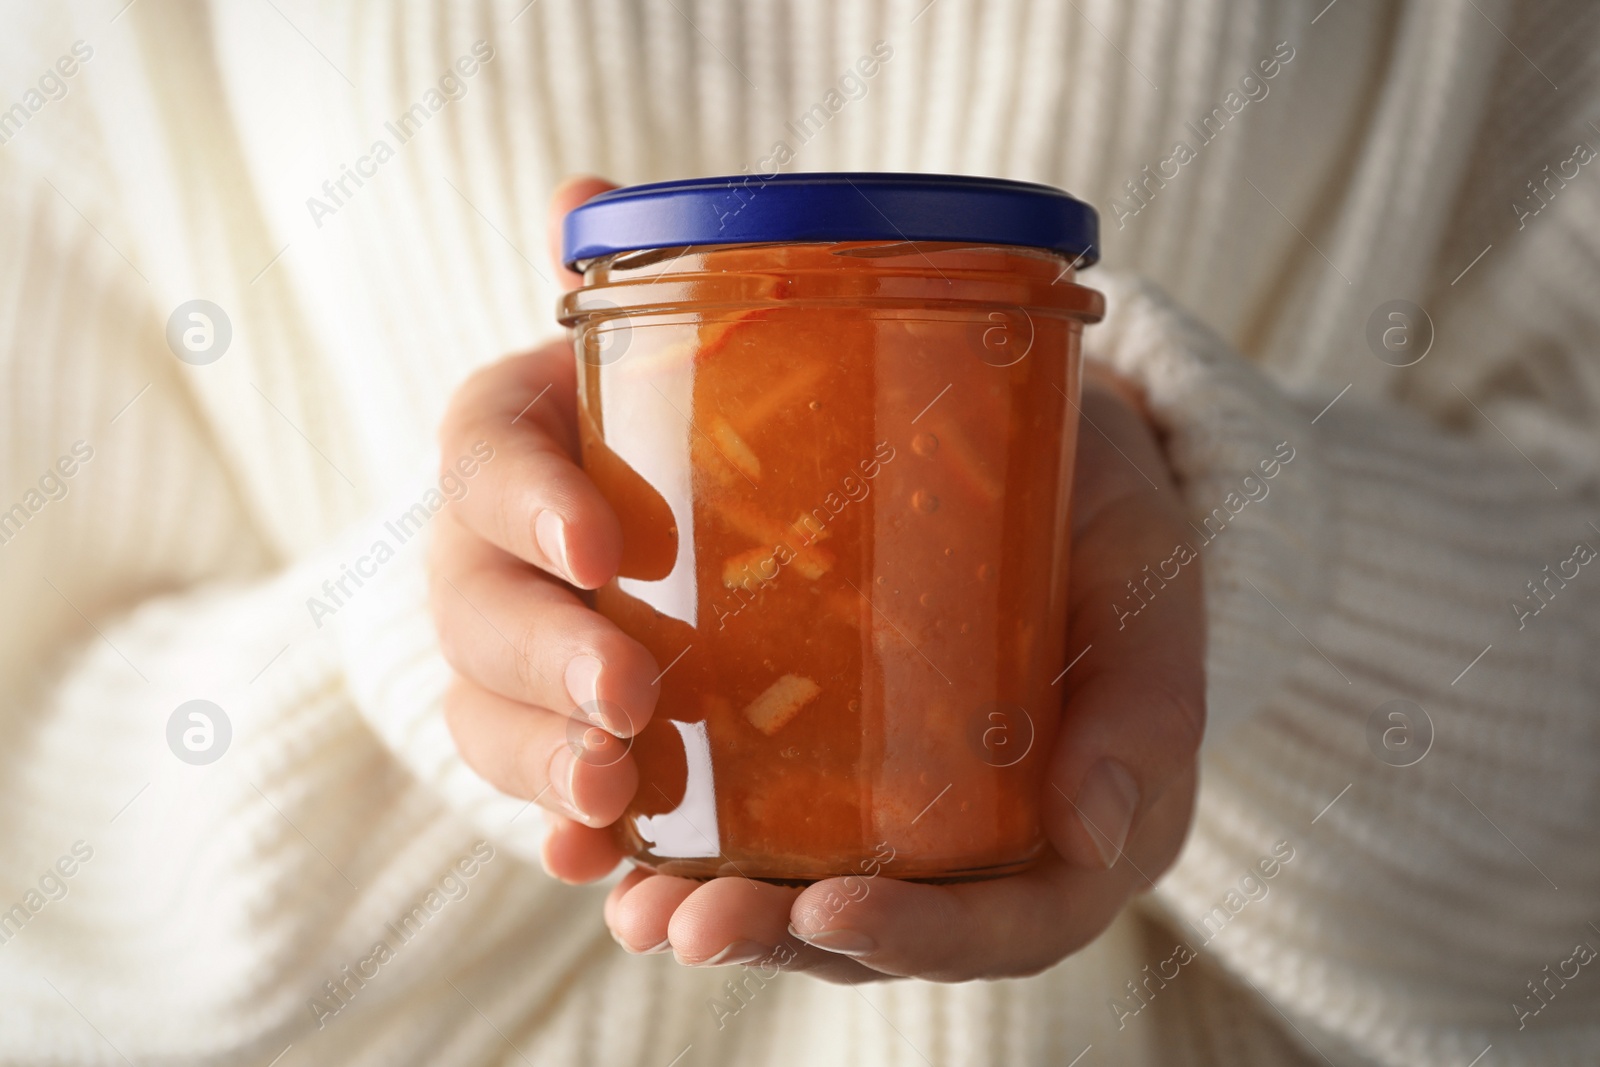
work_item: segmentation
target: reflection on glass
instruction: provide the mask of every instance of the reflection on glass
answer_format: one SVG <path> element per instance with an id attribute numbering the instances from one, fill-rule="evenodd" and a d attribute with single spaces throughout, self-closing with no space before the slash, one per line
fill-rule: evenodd
<path id="1" fill-rule="evenodd" d="M 681 738 L 688 771 L 682 800 L 670 811 L 655 815 L 641 815 L 634 818 L 633 825 L 640 838 L 662 854 L 690 858 L 720 857 L 716 800 L 710 744 L 705 722 L 689 723 L 671 720 Z"/>

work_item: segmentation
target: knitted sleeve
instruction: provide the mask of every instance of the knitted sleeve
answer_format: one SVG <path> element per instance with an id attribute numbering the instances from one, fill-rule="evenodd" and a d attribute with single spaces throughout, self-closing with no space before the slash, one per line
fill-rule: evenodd
<path id="1" fill-rule="evenodd" d="M 420 598 L 410 605 L 407 631 L 384 614 L 422 575 L 420 523 L 440 495 L 426 476 L 328 538 L 284 559 L 192 391 L 239 369 L 184 361 L 170 345 L 134 254 L 79 187 L 54 188 L 4 159 L 0 173 L 0 495 L 0 865 L 0 1060 L 7 1062 L 195 1062 L 226 1056 L 269 1062 L 289 1044 L 328 1030 L 313 1056 L 346 1063 L 339 1041 L 366 1042 L 402 1015 L 417 1029 L 455 1024 L 463 1008 L 441 978 L 513 939 L 526 950 L 518 973 L 535 986 L 554 978 L 598 936 L 598 922 L 570 922 L 571 899 L 527 862 L 540 841 L 542 820 L 461 768 L 434 710 L 446 676 Z M 277 419 L 268 378 L 257 381 L 256 413 Z M 379 569 L 367 554 L 378 536 L 395 546 Z M 308 511 L 276 519 L 327 528 L 327 518 Z M 183 319 L 196 350 L 207 344 L 205 323 Z M 269 440 L 306 446 L 286 424 Z M 407 537 L 386 531 L 398 515 Z"/>
<path id="2" fill-rule="evenodd" d="M 1600 981 L 1585 972 L 1600 946 L 1600 852 L 1593 847 L 1600 818 L 1600 670 L 1593 652 L 1600 634 L 1600 498 L 1592 484 L 1519 454 L 1500 437 L 1451 437 L 1404 410 L 1285 394 L 1150 286 L 1102 276 L 1111 296 L 1107 323 L 1089 335 L 1090 354 L 1143 381 L 1192 517 L 1190 542 L 1204 569 L 1209 635 L 1209 722 L 1197 819 L 1181 860 L 1159 886 L 1153 901 L 1195 955 L 1212 954 L 1242 983 L 1270 996 L 1298 1039 L 1328 1057 L 1402 1064 L 1467 1064 L 1492 1043 L 1496 1062 L 1567 1062 L 1600 1039 Z M 1112 1005 L 1134 1016 L 1161 993 L 1150 982 Z M 1114 611 L 1131 611 L 1160 588 L 1144 584 Z"/>

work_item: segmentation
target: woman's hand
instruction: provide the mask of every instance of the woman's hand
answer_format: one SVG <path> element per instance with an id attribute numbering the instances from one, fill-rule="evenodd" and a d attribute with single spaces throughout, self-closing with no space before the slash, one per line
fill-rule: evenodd
<path id="1" fill-rule="evenodd" d="M 576 464 L 575 361 L 570 344 L 564 341 L 494 363 L 466 380 L 453 397 L 439 433 L 443 468 L 489 444 L 496 458 L 474 477 L 468 494 L 442 514 L 430 554 L 430 602 L 445 655 L 458 674 L 446 698 L 446 718 L 462 758 L 500 791 L 536 802 L 561 826 L 604 827 L 620 816 L 637 787 L 637 769 L 622 740 L 642 730 L 654 711 L 658 666 L 645 648 L 582 603 L 573 587 L 592 590 L 615 574 L 621 551 L 621 530 L 612 509 Z M 550 836 L 545 865 L 570 881 L 593 880 L 614 869 L 621 856 L 602 833 L 587 837 L 558 831 Z M 566 185 L 552 204 L 552 221 L 607 185 L 592 180 Z"/>
<path id="2" fill-rule="evenodd" d="M 1184 510 L 1135 388 L 1105 371 L 1087 373 L 1075 481 L 1069 636 L 1066 704 L 1041 799 L 1051 848 L 1031 871 L 994 881 L 942 886 L 875 878 L 830 879 L 801 889 L 731 878 L 702 882 L 633 870 L 609 894 L 604 914 L 616 940 L 631 952 L 672 952 L 686 965 L 774 962 L 842 982 L 904 975 L 944 981 L 1035 974 L 1095 939 L 1127 902 L 1172 864 L 1189 825 L 1196 787 L 1196 757 L 1204 722 L 1203 623 L 1198 560 L 1184 566 L 1133 615 L 1130 588 L 1189 537 Z M 618 741 L 572 717 L 595 698 L 621 716 L 619 733 L 636 733 L 653 710 L 655 666 L 644 649 L 581 604 L 552 574 L 589 589 L 611 578 L 621 549 L 618 522 L 573 461 L 573 360 L 569 346 L 557 345 L 489 367 L 461 388 L 442 433 L 446 460 L 483 438 L 514 462 L 492 465 L 495 480 L 475 487 L 435 546 L 434 606 L 447 654 L 460 673 L 447 712 L 463 757 L 498 788 L 540 802 L 552 822 L 543 857 L 552 875 L 582 882 L 608 874 L 622 857 L 604 826 L 621 814 L 638 776 Z M 551 220 L 608 186 L 588 178 L 557 190 Z M 601 662 L 598 687 L 588 686 L 589 666 L 571 666 L 586 655 Z M 563 757 L 569 737 L 585 741 L 584 754 Z"/>

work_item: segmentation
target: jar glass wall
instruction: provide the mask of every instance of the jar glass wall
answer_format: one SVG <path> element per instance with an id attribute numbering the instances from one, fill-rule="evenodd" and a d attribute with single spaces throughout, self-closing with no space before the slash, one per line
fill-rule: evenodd
<path id="1" fill-rule="evenodd" d="M 1045 847 L 1039 814 L 1046 762 L 1062 703 L 1071 474 L 1077 425 L 1080 329 L 1102 312 L 1100 294 L 1076 284 L 1068 258 L 1012 246 L 859 241 L 675 248 L 609 255 L 587 265 L 583 286 L 563 299 L 562 321 L 576 328 L 582 463 L 622 520 L 624 548 L 619 578 L 593 594 L 596 608 L 649 648 L 663 669 L 655 718 L 631 743 L 641 786 L 616 830 L 630 856 L 662 873 L 801 881 L 857 872 L 874 856 L 893 877 L 961 880 L 1022 870 Z"/>

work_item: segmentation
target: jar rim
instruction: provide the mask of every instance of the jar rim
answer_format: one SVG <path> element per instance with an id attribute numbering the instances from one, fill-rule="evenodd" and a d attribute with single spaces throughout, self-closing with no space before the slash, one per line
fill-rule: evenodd
<path id="1" fill-rule="evenodd" d="M 719 260 L 729 254 L 810 244 L 827 247 L 837 255 L 873 250 L 877 242 L 796 242 L 791 245 L 700 246 L 678 249 L 663 269 L 653 261 L 629 267 L 620 277 L 605 270 L 604 263 L 633 257 L 631 253 L 611 254 L 591 263 L 584 284 L 563 293 L 557 300 L 557 320 L 570 328 L 587 319 L 682 313 L 707 314 L 765 307 L 776 308 L 978 311 L 1017 309 L 1036 314 L 1059 315 L 1088 323 L 1099 322 L 1104 313 L 1104 294 L 1077 281 L 1074 263 L 1057 270 L 1063 256 L 1026 247 L 913 242 L 915 253 L 900 251 L 891 261 L 885 257 L 849 258 L 871 269 L 842 270 L 835 267 L 776 263 L 735 267 Z M 957 265 L 943 258 L 944 252 L 967 254 L 978 250 L 1004 256 L 985 266 Z"/>

